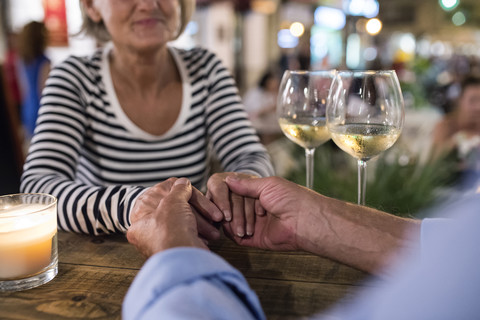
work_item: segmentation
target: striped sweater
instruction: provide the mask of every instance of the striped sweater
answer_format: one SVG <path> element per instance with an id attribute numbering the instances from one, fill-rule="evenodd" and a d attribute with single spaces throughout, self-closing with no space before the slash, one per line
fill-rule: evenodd
<path id="1" fill-rule="evenodd" d="M 264 176 L 273 175 L 273 169 L 267 152 L 261 144 L 244 111 L 234 80 L 216 56 L 205 49 L 182 50 L 170 47 L 180 73 L 183 85 L 182 107 L 176 123 L 162 136 L 151 135 L 138 127 L 125 115 L 117 99 L 110 74 L 108 59 L 109 46 L 97 51 L 90 57 L 71 57 L 54 68 L 51 72 L 44 89 L 37 123 L 24 168 L 21 184 L 21 192 L 38 192 L 52 194 L 58 198 L 58 221 L 60 229 L 89 234 L 125 233 L 130 224 L 129 214 L 135 200 L 143 190 L 172 176 L 189 178 L 195 187 L 203 189 L 208 179 L 210 156 L 217 158 L 224 170 L 249 173 Z"/>

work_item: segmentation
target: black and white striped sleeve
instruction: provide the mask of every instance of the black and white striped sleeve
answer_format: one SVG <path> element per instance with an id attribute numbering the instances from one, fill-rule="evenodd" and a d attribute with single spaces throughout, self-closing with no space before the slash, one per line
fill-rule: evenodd
<path id="1" fill-rule="evenodd" d="M 95 235 L 109 233 L 124 233 L 130 224 L 129 219 L 129 213 L 135 199 L 144 188 L 133 186 L 94 186 L 79 182 L 77 178 L 77 166 L 82 152 L 85 135 L 88 125 L 85 113 L 86 94 L 95 84 L 85 65 L 74 61 L 70 60 L 53 69 L 44 89 L 35 132 L 24 167 L 21 184 L 21 192 L 50 193 L 58 198 L 58 218 L 59 228 L 64 230 Z"/>
<path id="2" fill-rule="evenodd" d="M 212 146 L 225 171 L 250 173 L 262 177 L 274 175 L 274 171 L 268 154 L 265 148 L 260 142 L 257 134 L 249 120 L 240 98 L 236 84 L 229 72 L 223 65 L 219 59 L 212 53 L 207 53 L 202 62 L 206 69 L 206 74 L 208 81 L 207 124 L 207 128 Z"/>

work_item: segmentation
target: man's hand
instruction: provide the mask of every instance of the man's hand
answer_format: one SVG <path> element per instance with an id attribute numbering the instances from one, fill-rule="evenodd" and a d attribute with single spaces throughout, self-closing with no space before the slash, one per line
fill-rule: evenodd
<path id="1" fill-rule="evenodd" d="M 127 233 L 128 241 L 134 245 L 144 256 L 149 257 L 158 252 L 175 247 L 187 246 L 208 249 L 203 241 L 198 235 L 197 222 L 189 203 L 192 196 L 192 187 L 187 178 L 181 178 L 174 181 L 170 180 L 163 185 L 162 190 L 164 196 L 160 201 L 158 206 L 152 211 L 146 212 L 144 210 L 142 215 L 137 215 Z M 150 205 L 157 200 L 151 199 Z M 169 185 L 171 186 L 170 190 L 166 190 Z"/>
<path id="2" fill-rule="evenodd" d="M 279 250 L 294 250 L 299 249 L 299 245 L 297 237 L 301 234 L 301 224 L 302 217 L 310 211 L 311 205 L 314 200 L 315 194 L 311 192 L 307 189 L 298 185 L 277 177 L 255 179 L 241 178 L 231 176 L 226 178 L 226 182 L 231 191 L 240 196 L 258 199 L 260 204 L 267 212 L 264 216 L 256 216 L 254 233 L 252 237 L 239 238 L 233 237 L 236 242 L 242 245 L 252 246 L 266 249 Z M 225 224 L 224 228 L 227 234 L 231 236 L 235 233 L 231 225 Z"/>
<path id="3" fill-rule="evenodd" d="M 192 210 L 197 220 L 199 234 L 207 240 L 214 240 L 220 238 L 220 233 L 212 226 L 211 221 L 219 222 L 223 220 L 223 215 L 217 207 L 198 190 L 192 186 L 192 193 L 188 203 L 192 206 Z M 146 215 L 152 214 L 156 210 L 160 202 L 165 196 L 169 194 L 171 189 L 177 178 L 171 178 L 149 188 L 137 199 L 131 213 L 130 218 L 132 224 Z"/>

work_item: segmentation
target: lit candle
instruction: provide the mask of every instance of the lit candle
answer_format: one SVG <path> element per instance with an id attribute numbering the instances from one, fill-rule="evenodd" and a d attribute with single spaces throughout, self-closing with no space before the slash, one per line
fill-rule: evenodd
<path id="1" fill-rule="evenodd" d="M 23 203 L 18 205 L 4 206 L 0 210 L 0 280 L 22 278 L 34 275 L 40 272 L 50 264 L 52 260 L 52 247 L 56 240 L 55 236 L 57 231 L 56 208 L 55 202 L 53 205 Z"/>

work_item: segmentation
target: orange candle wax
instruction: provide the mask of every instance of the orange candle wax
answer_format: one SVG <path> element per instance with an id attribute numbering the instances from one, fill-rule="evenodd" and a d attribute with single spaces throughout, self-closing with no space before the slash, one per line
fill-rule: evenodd
<path id="1" fill-rule="evenodd" d="M 52 245 L 57 229 L 55 208 L 33 215 L 27 213 L 38 211 L 38 208 L 45 206 L 25 205 L 21 208 L 16 208 L 7 213 L 3 213 L 2 220 L 4 220 L 0 226 L 0 279 L 14 279 L 36 274 L 49 265 L 52 258 Z"/>

